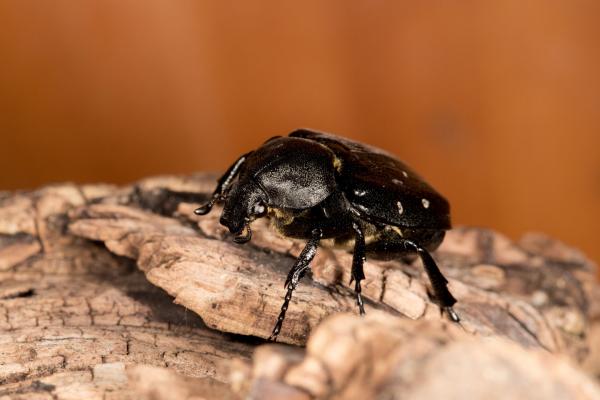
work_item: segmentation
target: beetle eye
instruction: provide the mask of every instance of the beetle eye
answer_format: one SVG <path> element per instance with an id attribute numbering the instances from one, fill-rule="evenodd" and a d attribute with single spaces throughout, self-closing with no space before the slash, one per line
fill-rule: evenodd
<path id="1" fill-rule="evenodd" d="M 253 213 L 255 217 L 259 218 L 264 217 L 267 213 L 267 208 L 265 204 L 261 201 L 257 203 L 256 203 L 253 208 Z"/>

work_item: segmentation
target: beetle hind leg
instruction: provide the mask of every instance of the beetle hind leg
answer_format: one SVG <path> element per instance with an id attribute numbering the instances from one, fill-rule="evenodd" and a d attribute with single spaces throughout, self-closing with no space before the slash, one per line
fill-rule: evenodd
<path id="1" fill-rule="evenodd" d="M 447 287 L 448 281 L 441 272 L 434 260 L 427 250 L 411 241 L 405 240 L 406 246 L 418 254 L 422 262 L 431 283 L 433 293 L 441 308 L 442 312 L 445 312 L 450 320 L 454 322 L 461 322 L 458 314 L 454 311 L 453 306 L 457 301 L 450 292 Z"/>
<path id="2" fill-rule="evenodd" d="M 351 277 L 350 283 L 355 282 L 355 289 L 356 301 L 359 308 L 360 315 L 365 315 L 364 305 L 361 292 L 362 292 L 361 281 L 365 279 L 363 265 L 366 258 L 365 253 L 366 253 L 364 233 L 358 223 L 353 221 L 352 226 L 356 234 L 355 237 L 355 244 L 353 254 Z"/>
<path id="3" fill-rule="evenodd" d="M 314 229 L 312 232 L 312 236 L 296 261 L 289 273 L 285 283 L 287 290 L 277 321 L 268 340 L 275 342 L 283 324 L 288 307 L 292 297 L 293 292 L 310 267 L 310 264 L 316 253 L 318 245 L 322 235 L 321 229 Z"/>

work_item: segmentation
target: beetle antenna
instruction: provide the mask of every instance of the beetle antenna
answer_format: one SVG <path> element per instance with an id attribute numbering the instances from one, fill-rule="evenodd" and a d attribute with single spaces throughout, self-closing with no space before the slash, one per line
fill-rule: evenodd
<path id="1" fill-rule="evenodd" d="M 238 235 L 233 238 L 234 242 L 239 244 L 243 244 L 251 240 L 252 235 L 252 231 L 248 222 L 247 221 L 242 230 Z"/>

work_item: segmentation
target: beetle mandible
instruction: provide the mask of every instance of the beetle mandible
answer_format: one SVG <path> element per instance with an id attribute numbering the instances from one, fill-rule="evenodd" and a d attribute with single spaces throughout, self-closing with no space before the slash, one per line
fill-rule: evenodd
<path id="1" fill-rule="evenodd" d="M 448 282 L 429 253 L 440 245 L 447 230 L 451 228 L 449 202 L 405 164 L 383 150 L 337 136 L 306 129 L 298 129 L 286 137 L 278 136 L 269 139 L 258 149 L 242 155 L 220 178 L 209 202 L 194 211 L 199 216 L 210 212 L 214 204 L 221 201 L 225 202 L 220 221 L 233 234 L 235 243 L 247 243 L 252 235 L 250 224 L 256 219 L 268 216 L 279 233 L 287 237 L 305 239 L 307 243 L 289 272 L 285 284 L 287 291 L 275 326 L 269 339 L 275 341 L 280 332 L 293 292 L 301 279 L 306 273 L 322 239 L 332 239 L 335 245 L 353 249 L 351 279 L 354 283 L 356 301 L 361 315 L 365 313 L 361 290 L 361 282 L 365 277 L 362 267 L 367 255 L 389 258 L 418 254 L 431 283 L 433 293 L 441 308 L 453 322 L 460 319 L 452 307 L 457 302 L 446 286 Z"/>

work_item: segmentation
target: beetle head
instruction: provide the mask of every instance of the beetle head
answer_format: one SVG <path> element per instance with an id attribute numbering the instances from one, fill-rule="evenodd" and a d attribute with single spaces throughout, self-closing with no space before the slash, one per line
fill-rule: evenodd
<path id="1" fill-rule="evenodd" d="M 239 182 L 234 186 L 226 199 L 222 215 L 221 214 L 220 223 L 228 228 L 231 233 L 236 234 L 234 241 L 238 243 L 244 243 L 250 240 L 252 233 L 249 224 L 257 218 L 263 217 L 267 214 L 266 195 L 256 183 L 250 180 L 245 180 Z"/>

